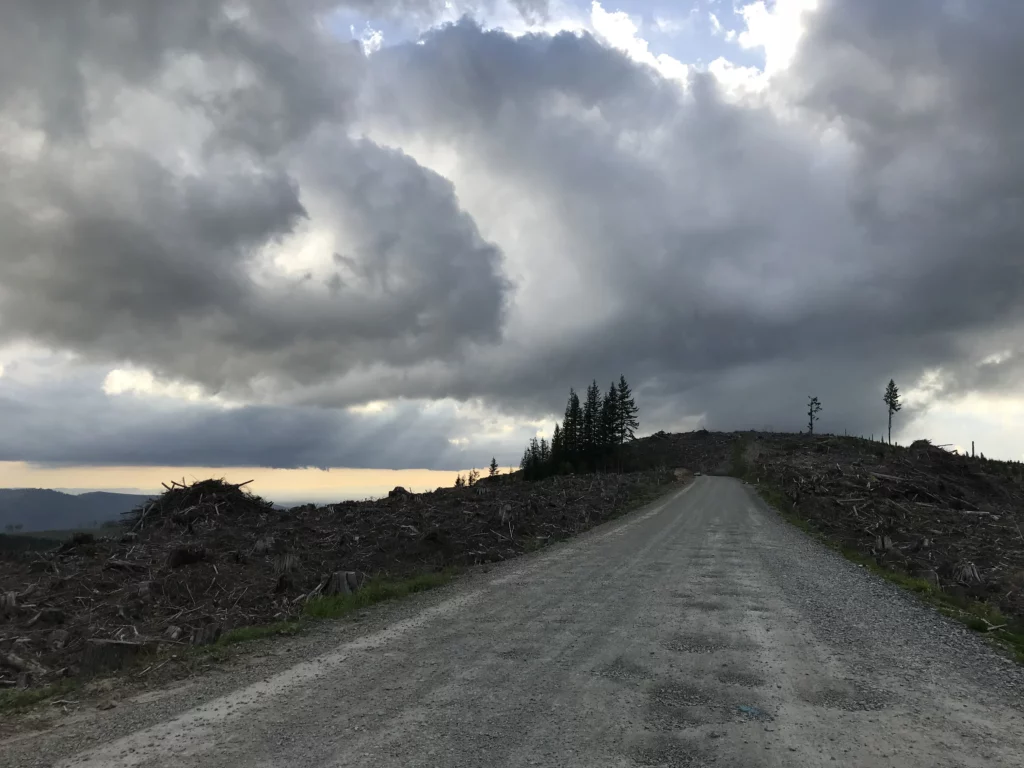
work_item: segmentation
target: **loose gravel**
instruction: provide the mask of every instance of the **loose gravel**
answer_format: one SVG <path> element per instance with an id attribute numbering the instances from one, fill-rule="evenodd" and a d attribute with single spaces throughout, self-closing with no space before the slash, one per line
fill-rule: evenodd
<path id="1" fill-rule="evenodd" d="M 1024 673 L 967 630 L 817 544 L 779 518 L 735 479 L 702 477 L 679 494 L 567 543 L 467 577 L 439 591 L 368 611 L 360 621 L 324 625 L 309 636 L 268 642 L 230 665 L 184 685 L 66 716 L 58 727 L 0 742 L 0 764 L 14 768 L 45 765 L 112 766 L 439 766 L 819 765 L 894 766 L 1019 766 L 1024 749 Z"/>

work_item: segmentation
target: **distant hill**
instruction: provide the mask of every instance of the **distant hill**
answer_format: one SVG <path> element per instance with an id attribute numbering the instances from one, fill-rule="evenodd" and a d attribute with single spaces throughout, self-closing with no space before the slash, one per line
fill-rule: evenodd
<path id="1" fill-rule="evenodd" d="M 20 532 L 41 531 L 94 527 L 108 521 L 119 519 L 120 515 L 150 498 L 146 495 L 99 492 L 91 492 L 75 495 L 47 489 L 0 489 L 0 531 L 5 531 L 8 525 L 22 525 Z"/>

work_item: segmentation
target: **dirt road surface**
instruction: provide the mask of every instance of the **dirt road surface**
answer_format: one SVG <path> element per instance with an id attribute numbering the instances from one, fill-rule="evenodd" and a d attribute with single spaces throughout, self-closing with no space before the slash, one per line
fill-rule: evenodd
<path id="1" fill-rule="evenodd" d="M 0 744 L 0 763 L 6 766 L 376 766 L 859 766 L 1024 766 L 1024 674 L 970 633 L 818 545 L 765 508 L 748 487 L 730 478 L 701 477 L 681 492 L 568 543 L 461 580 L 451 587 L 374 611 L 364 622 L 326 625 L 309 638 L 275 641 L 261 658 L 178 688 L 119 704 L 115 710 L 74 715 L 60 728 Z"/>

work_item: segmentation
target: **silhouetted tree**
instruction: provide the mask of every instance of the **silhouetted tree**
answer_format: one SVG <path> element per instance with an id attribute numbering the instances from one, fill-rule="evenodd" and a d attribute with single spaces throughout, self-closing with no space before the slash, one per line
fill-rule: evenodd
<path id="1" fill-rule="evenodd" d="M 496 458 L 492 457 L 492 460 L 489 466 L 489 476 L 493 477 L 498 475 L 499 468 L 497 463 Z"/>
<path id="2" fill-rule="evenodd" d="M 480 475 L 478 471 L 474 467 L 469 473 L 467 479 L 467 484 L 472 487 L 479 479 Z"/>
<path id="3" fill-rule="evenodd" d="M 814 429 L 814 423 L 818 418 L 817 414 L 821 411 L 821 406 L 817 397 L 809 397 L 808 404 L 808 415 L 809 419 L 808 426 L 808 433 L 813 435 Z"/>
<path id="4" fill-rule="evenodd" d="M 462 476 L 458 473 L 455 483 L 455 487 L 460 488 L 464 487 L 466 484 L 466 482 Z"/>
<path id="5" fill-rule="evenodd" d="M 565 459 L 571 463 L 577 460 L 581 449 L 582 421 L 582 412 L 579 399 L 573 388 L 571 388 L 561 432 L 564 445 L 564 451 Z"/>
<path id="6" fill-rule="evenodd" d="M 898 412 L 902 407 L 897 385 L 895 385 L 894 380 L 890 379 L 883 397 L 884 402 L 887 404 L 888 412 L 888 440 L 890 445 L 892 444 L 891 435 L 892 418 L 894 413 Z"/>
<path id="7" fill-rule="evenodd" d="M 635 430 L 639 429 L 638 410 L 630 388 L 624 376 L 621 374 L 617 390 L 616 416 L 618 420 L 618 442 L 623 443 L 635 439 Z"/>
<path id="8" fill-rule="evenodd" d="M 565 459 L 564 434 L 559 424 L 555 423 L 551 445 L 551 454 L 550 461 L 553 471 L 559 471 Z"/>
<path id="9" fill-rule="evenodd" d="M 550 443 L 546 438 L 531 438 L 520 463 L 524 478 L 532 480 L 558 473 L 594 470 L 602 466 L 609 466 L 608 459 L 614 452 L 616 446 L 628 439 L 634 439 L 639 425 L 636 405 L 625 377 L 621 375 L 618 386 L 613 382 L 603 397 L 595 379 L 588 388 L 582 405 L 574 389 L 570 389 L 562 423 L 555 424 Z"/>
<path id="10" fill-rule="evenodd" d="M 598 441 L 602 449 L 606 450 L 620 443 L 620 426 L 618 414 L 618 391 L 613 381 L 609 390 L 604 396 L 601 406 L 601 412 Z"/>
<path id="11" fill-rule="evenodd" d="M 587 389 L 585 404 L 583 408 L 583 452 L 587 459 L 591 459 L 595 453 L 598 446 L 598 432 L 600 420 L 600 406 L 601 400 L 600 390 L 595 379 Z"/>

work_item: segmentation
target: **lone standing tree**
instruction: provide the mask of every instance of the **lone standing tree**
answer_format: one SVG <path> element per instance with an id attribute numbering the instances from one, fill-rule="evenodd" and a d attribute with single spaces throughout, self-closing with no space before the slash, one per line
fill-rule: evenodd
<path id="1" fill-rule="evenodd" d="M 897 385 L 895 385 L 894 380 L 890 379 L 883 398 L 888 407 L 888 441 L 890 445 L 892 444 L 891 435 L 892 418 L 894 413 L 898 412 L 902 407 Z"/>
<path id="2" fill-rule="evenodd" d="M 492 457 L 492 460 L 489 466 L 489 476 L 492 477 L 496 476 L 498 473 L 498 465 L 496 461 L 496 458 Z"/>
<path id="3" fill-rule="evenodd" d="M 814 434 L 814 423 L 818 418 L 817 414 L 821 411 L 821 405 L 817 397 L 809 397 L 808 406 L 808 415 L 809 419 L 808 428 L 808 434 Z"/>

